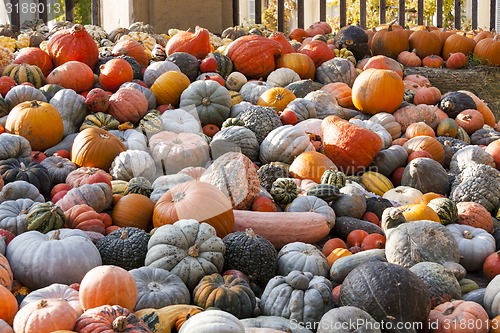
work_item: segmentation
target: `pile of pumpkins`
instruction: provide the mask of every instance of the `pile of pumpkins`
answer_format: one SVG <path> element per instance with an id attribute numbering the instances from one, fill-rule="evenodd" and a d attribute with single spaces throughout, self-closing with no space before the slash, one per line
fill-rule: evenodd
<path id="1" fill-rule="evenodd" d="M 447 64 L 454 63 L 450 54 L 473 55 L 485 64 L 499 65 L 500 41 L 492 35 L 476 43 L 472 37 L 454 33 L 427 55 L 427 30 L 415 30 L 399 49 L 388 38 L 396 32 L 408 34 L 393 23 L 379 27 L 371 40 L 368 33 L 355 26 L 345 27 L 331 39 L 331 28 L 325 21 L 291 33 L 227 30 L 223 39 L 201 28 L 158 35 L 150 25 L 140 23 L 108 33 L 97 27 L 62 22 L 50 30 L 39 22 L 30 22 L 21 36 L 14 26 L 1 26 L 0 50 L 3 70 L 0 88 L 0 332 L 219 332 L 344 332 L 346 327 L 365 332 L 500 332 L 500 170 L 500 127 L 488 105 L 471 91 L 440 92 L 422 75 L 404 75 L 404 57 L 425 58 L 442 55 Z M 469 38 L 476 46 L 464 50 L 457 38 Z"/>

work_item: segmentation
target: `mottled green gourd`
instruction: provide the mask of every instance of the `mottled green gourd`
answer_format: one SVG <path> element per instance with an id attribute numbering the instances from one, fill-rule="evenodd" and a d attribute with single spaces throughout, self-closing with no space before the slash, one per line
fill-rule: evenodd
<path id="1" fill-rule="evenodd" d="M 427 206 L 433 209 L 438 215 L 442 224 L 446 225 L 456 223 L 458 222 L 458 210 L 455 202 L 447 198 L 435 198 L 430 201 Z"/>
<path id="2" fill-rule="evenodd" d="M 335 200 L 341 196 L 342 195 L 340 192 L 338 187 L 334 185 L 326 184 L 318 184 L 311 187 L 306 191 L 306 195 L 310 196 L 314 196 L 319 198 L 327 202 L 330 202 Z"/>
<path id="3" fill-rule="evenodd" d="M 130 193 L 134 193 L 144 195 L 148 197 L 150 196 L 153 191 L 153 187 L 150 181 L 144 177 L 133 177 L 128 183 L 127 188 L 124 193 L 126 195 Z"/>
<path id="4" fill-rule="evenodd" d="M 242 120 L 238 118 L 227 118 L 222 124 L 222 128 L 224 128 L 234 126 L 244 126 L 245 124 L 246 123 Z"/>
<path id="5" fill-rule="evenodd" d="M 80 132 L 81 131 L 87 128 L 94 127 L 98 127 L 107 130 L 116 130 L 121 123 L 109 114 L 99 112 L 90 114 L 86 116 L 80 128 Z"/>
<path id="6" fill-rule="evenodd" d="M 336 186 L 339 189 L 344 186 L 346 185 L 346 175 L 341 171 L 340 170 L 328 169 L 323 174 L 320 180 L 321 185 L 322 184 L 328 184 Z"/>
<path id="7" fill-rule="evenodd" d="M 60 229 L 64 226 L 65 222 L 65 217 L 64 213 L 60 207 L 56 205 L 49 201 L 50 202 L 43 203 L 33 206 L 30 209 L 26 217 L 28 224 L 28 231 L 36 230 L 42 233 L 46 233 L 52 230 Z"/>
<path id="8" fill-rule="evenodd" d="M 270 193 L 275 201 L 281 204 L 287 204 L 293 201 L 297 197 L 299 193 L 299 189 L 297 184 L 295 183 L 293 179 L 289 178 L 280 178 L 273 182 Z"/>
<path id="9" fill-rule="evenodd" d="M 149 138 L 149 137 L 162 131 L 162 126 L 163 126 L 159 111 L 155 109 L 151 109 L 139 122 L 138 128 L 141 132 Z"/>

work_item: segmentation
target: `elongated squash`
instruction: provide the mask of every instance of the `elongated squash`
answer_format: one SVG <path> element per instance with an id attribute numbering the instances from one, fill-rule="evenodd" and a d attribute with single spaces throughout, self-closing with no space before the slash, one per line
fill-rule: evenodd
<path id="1" fill-rule="evenodd" d="M 325 216 L 314 212 L 261 212 L 238 210 L 233 210 L 235 221 L 233 231 L 244 231 L 248 228 L 252 228 L 255 233 L 267 239 L 278 249 L 289 243 L 296 242 L 301 242 L 313 244 L 321 240 L 328 234 L 330 230 Z"/>
<path id="2" fill-rule="evenodd" d="M 360 252 L 353 255 L 340 258 L 333 263 L 330 270 L 330 279 L 337 283 L 342 283 L 346 276 L 355 268 L 361 264 L 373 258 L 377 257 L 381 259 L 385 260 L 385 249 L 374 249 Z"/>
<path id="3" fill-rule="evenodd" d="M 380 173 L 373 171 L 367 171 L 361 176 L 361 180 L 366 189 L 371 192 L 377 195 L 382 196 L 386 192 L 394 187 L 391 181 L 384 175 Z"/>
<path id="4" fill-rule="evenodd" d="M 174 328 L 179 329 L 182 324 L 191 316 L 201 312 L 203 309 L 194 305 L 180 304 L 175 305 L 171 305 L 158 309 L 149 308 L 136 311 L 135 315 L 146 323 L 153 333 L 170 333 Z M 179 325 L 179 327 L 175 326 Z"/>

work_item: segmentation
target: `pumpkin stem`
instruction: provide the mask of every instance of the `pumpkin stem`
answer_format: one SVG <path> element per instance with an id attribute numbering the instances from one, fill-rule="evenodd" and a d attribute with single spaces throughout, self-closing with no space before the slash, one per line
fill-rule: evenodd
<path id="1" fill-rule="evenodd" d="M 448 315 L 452 314 L 454 312 L 455 308 L 454 306 L 450 306 L 450 307 L 446 309 L 443 313 L 443 315 L 447 316 Z"/>
<path id="2" fill-rule="evenodd" d="M 472 239 L 473 237 L 473 236 L 470 231 L 466 230 L 463 233 L 464 238 L 468 239 Z"/>
<path id="3" fill-rule="evenodd" d="M 26 166 L 24 162 L 20 162 L 20 167 L 21 171 L 25 172 L 26 170 Z"/>
<path id="4" fill-rule="evenodd" d="M 204 97 L 202 100 L 202 105 L 205 106 L 209 106 L 211 103 L 210 99 L 208 97 Z"/>
<path id="5" fill-rule="evenodd" d="M 60 240 L 60 230 L 58 229 L 57 231 L 56 229 L 50 239 L 51 240 Z"/>
<path id="6" fill-rule="evenodd" d="M 128 230 L 124 229 L 123 229 L 121 233 L 120 239 L 123 240 L 127 239 L 129 237 L 129 233 Z"/>
<path id="7" fill-rule="evenodd" d="M 98 135 L 103 139 L 109 139 L 110 138 L 109 135 L 101 133 Z"/>
<path id="8" fill-rule="evenodd" d="M 192 245 L 194 246 L 191 246 L 188 250 L 187 254 L 191 257 L 198 257 L 199 255 L 199 247 L 196 245 Z"/>
<path id="9" fill-rule="evenodd" d="M 35 100 L 34 100 L 30 102 L 30 107 L 33 108 L 37 108 L 41 106 L 39 102 Z"/>
<path id="10" fill-rule="evenodd" d="M 179 202 L 184 199 L 186 195 L 185 192 L 176 192 L 178 193 L 174 193 L 172 197 L 172 202 Z"/>
<path id="11" fill-rule="evenodd" d="M 255 231 L 251 228 L 246 228 L 245 232 L 247 233 L 245 234 L 251 237 L 256 237 L 256 235 Z"/>
<path id="12" fill-rule="evenodd" d="M 43 300 L 40 300 L 38 304 L 38 308 L 43 308 L 47 306 L 48 305 L 48 301 L 45 299 L 41 299 Z"/>
<path id="13" fill-rule="evenodd" d="M 113 320 L 112 324 L 113 330 L 120 332 L 124 331 L 125 330 L 128 323 L 127 322 L 127 317 L 123 315 L 121 316 L 119 316 Z"/>
<path id="14" fill-rule="evenodd" d="M 76 31 L 80 31 L 84 29 L 84 27 L 80 24 L 76 24 L 73 26 L 73 30 Z"/>

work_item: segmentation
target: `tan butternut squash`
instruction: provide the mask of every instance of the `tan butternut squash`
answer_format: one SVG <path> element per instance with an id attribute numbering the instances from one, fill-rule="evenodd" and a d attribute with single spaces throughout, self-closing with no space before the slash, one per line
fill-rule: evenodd
<path id="1" fill-rule="evenodd" d="M 325 216 L 318 213 L 310 212 L 262 212 L 238 210 L 233 210 L 235 221 L 233 231 L 244 231 L 248 228 L 252 228 L 255 233 L 267 239 L 278 249 L 289 243 L 296 242 L 301 242 L 313 244 L 321 240 L 329 233 L 330 229 Z"/>

